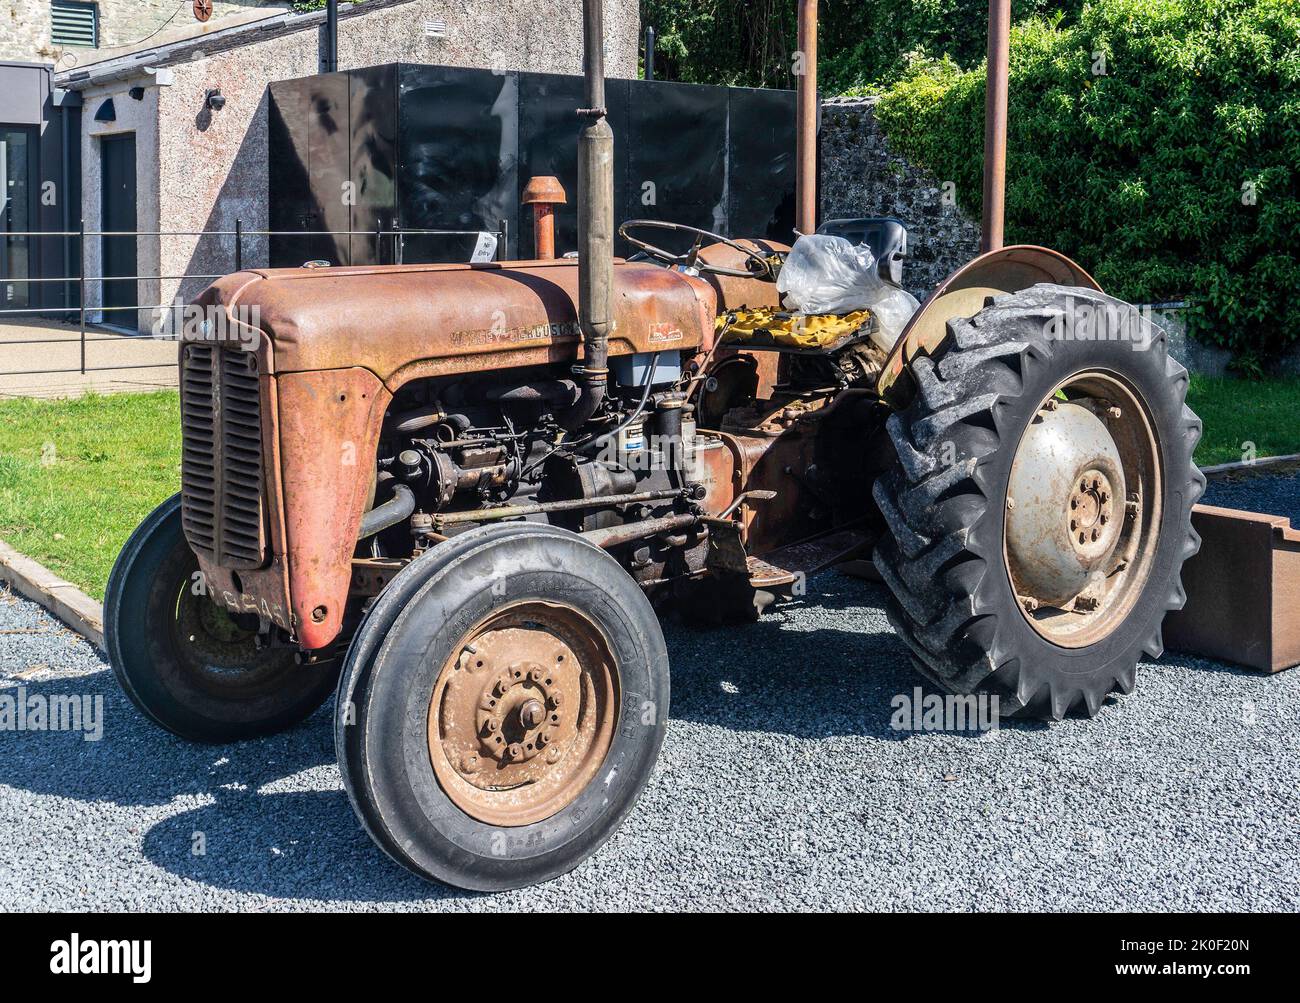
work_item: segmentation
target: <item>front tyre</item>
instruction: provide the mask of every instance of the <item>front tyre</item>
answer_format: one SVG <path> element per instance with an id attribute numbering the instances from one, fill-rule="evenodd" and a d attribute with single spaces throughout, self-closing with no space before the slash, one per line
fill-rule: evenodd
<path id="1" fill-rule="evenodd" d="M 1192 459 L 1202 424 L 1185 405 L 1187 374 L 1167 353 L 1164 334 L 1131 307 L 1096 291 L 1045 284 L 994 299 L 976 317 L 949 321 L 947 343 L 935 357 L 914 360 L 915 399 L 887 423 L 900 462 L 873 490 L 890 531 L 876 548 L 875 563 L 893 593 L 890 618 L 922 674 L 953 693 L 988 689 L 1000 695 L 1002 712 L 1059 718 L 1076 709 L 1095 714 L 1110 691 L 1131 692 L 1139 656 L 1162 654 L 1161 623 L 1167 611 L 1182 607 L 1181 566 L 1199 547 L 1190 514 L 1206 483 Z"/>
<path id="2" fill-rule="evenodd" d="M 607 553 L 564 530 L 527 524 L 472 530 L 416 559 L 391 582 L 355 636 L 344 670 L 336 714 L 336 741 L 344 782 L 359 818 L 378 845 L 399 863 L 422 876 L 471 890 L 503 890 L 545 881 L 575 867 L 615 832 L 651 776 L 665 732 L 669 701 L 668 658 L 658 620 L 640 588 Z"/>
<path id="3" fill-rule="evenodd" d="M 128 697 L 147 718 L 174 734 L 193 741 L 220 743 L 267 735 L 295 725 L 316 710 L 335 688 L 338 664 L 298 665 L 290 647 L 259 645 L 257 617 L 235 617 L 219 607 L 203 591 L 197 560 L 183 535 L 179 498 L 177 494 L 160 505 L 133 533 L 118 556 L 108 582 L 104 603 L 105 645 L 114 674 Z"/>

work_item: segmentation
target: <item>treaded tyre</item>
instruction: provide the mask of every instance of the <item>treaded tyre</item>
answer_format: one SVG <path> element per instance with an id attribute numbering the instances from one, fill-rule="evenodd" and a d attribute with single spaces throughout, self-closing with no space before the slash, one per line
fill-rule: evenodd
<path id="1" fill-rule="evenodd" d="M 471 530 L 415 559 L 394 578 L 365 617 L 348 652 L 336 702 L 335 738 L 345 789 L 364 828 L 391 858 L 421 876 L 471 890 L 504 890 L 548 880 L 575 867 L 617 830 L 651 775 L 666 729 L 669 695 L 668 661 L 661 629 L 648 600 L 624 569 L 603 551 L 562 528 L 516 522 Z"/>
<path id="2" fill-rule="evenodd" d="M 910 366 L 917 394 L 887 425 L 899 462 L 872 490 L 889 529 L 876 548 L 874 562 L 892 592 L 889 617 L 923 675 L 946 690 L 963 694 L 984 688 L 998 694 L 1001 714 L 1060 717 L 1079 709 L 1093 716 L 1111 691 L 1131 692 L 1139 657 L 1162 654 L 1161 624 L 1166 612 L 1183 606 L 1180 567 L 1200 547 L 1190 513 L 1206 482 L 1192 460 L 1202 423 L 1185 405 L 1187 373 L 1168 356 L 1164 334 L 1128 305 L 1092 290 L 1045 284 L 992 299 L 976 317 L 949 321 L 945 344 L 934 358 L 918 357 Z"/>
<path id="3" fill-rule="evenodd" d="M 272 734 L 300 722 L 318 708 L 336 687 L 338 662 L 298 666 L 291 647 L 257 647 L 257 622 L 233 617 L 195 588 L 199 567 L 182 531 L 179 494 L 162 503 L 133 533 L 118 556 L 107 585 L 104 605 L 105 645 L 114 674 L 128 697 L 147 718 L 174 734 L 192 741 L 220 743 Z"/>

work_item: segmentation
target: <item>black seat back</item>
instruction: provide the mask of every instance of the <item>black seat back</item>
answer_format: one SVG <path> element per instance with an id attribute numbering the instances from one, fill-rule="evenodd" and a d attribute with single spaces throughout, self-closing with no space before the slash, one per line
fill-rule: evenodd
<path id="1" fill-rule="evenodd" d="M 817 233 L 841 237 L 856 245 L 864 242 L 871 249 L 877 260 L 877 271 L 881 279 L 901 287 L 902 281 L 903 260 L 907 255 L 907 230 L 902 221 L 893 217 L 837 218 L 823 223 Z"/>

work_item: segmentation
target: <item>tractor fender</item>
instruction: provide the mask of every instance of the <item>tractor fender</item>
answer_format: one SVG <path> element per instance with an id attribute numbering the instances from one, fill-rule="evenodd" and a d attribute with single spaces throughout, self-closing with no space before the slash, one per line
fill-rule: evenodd
<path id="1" fill-rule="evenodd" d="M 895 409 L 905 407 L 913 395 L 914 385 L 909 373 L 910 363 L 920 355 L 931 355 L 940 348 L 945 338 L 947 322 L 956 317 L 970 317 L 983 309 L 987 298 L 1019 291 L 1040 283 L 1051 283 L 1102 290 L 1090 274 L 1075 262 L 1056 251 L 1037 246 L 1016 245 L 981 254 L 953 273 L 934 289 L 906 326 L 886 359 L 878 385 L 878 394 Z"/>

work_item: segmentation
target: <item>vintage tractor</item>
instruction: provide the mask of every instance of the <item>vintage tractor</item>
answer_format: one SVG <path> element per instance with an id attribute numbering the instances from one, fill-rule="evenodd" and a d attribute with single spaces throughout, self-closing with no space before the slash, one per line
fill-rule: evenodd
<path id="1" fill-rule="evenodd" d="M 579 141 L 579 257 L 483 264 L 253 270 L 222 277 L 201 295 L 240 336 L 181 345 L 182 491 L 147 518 L 124 547 L 107 589 L 105 633 L 113 667 L 129 697 L 156 723 L 190 740 L 221 742 L 264 734 L 299 722 L 336 691 L 335 734 L 342 778 L 362 825 L 391 857 L 420 875 L 474 889 L 503 889 L 545 880 L 574 867 L 615 831 L 650 778 L 669 718 L 669 663 L 656 609 L 715 623 L 751 619 L 815 570 L 868 551 L 893 596 L 892 619 L 922 675 L 951 692 L 995 691 L 1003 714 L 1095 714 L 1110 692 L 1132 690 L 1137 659 L 1161 653 L 1161 619 L 1180 604 L 1179 568 L 1198 546 L 1189 515 L 1204 482 L 1191 460 L 1201 424 L 1183 404 L 1187 378 L 1138 311 L 1105 295 L 1083 269 L 1050 249 L 992 246 L 937 288 L 896 340 L 884 338 L 871 314 L 792 318 L 782 310 L 775 283 L 789 247 L 660 224 L 624 224 L 642 260 L 614 260 L 613 135 L 605 119 L 600 2 L 584 3 L 587 99 Z M 802 80 L 800 229 L 813 229 L 811 134 L 815 82 Z M 1006 24 L 994 18 L 993 45 L 1005 43 Z M 995 134 L 989 172 L 999 185 Z M 687 235 L 681 254 L 660 246 Z"/>

